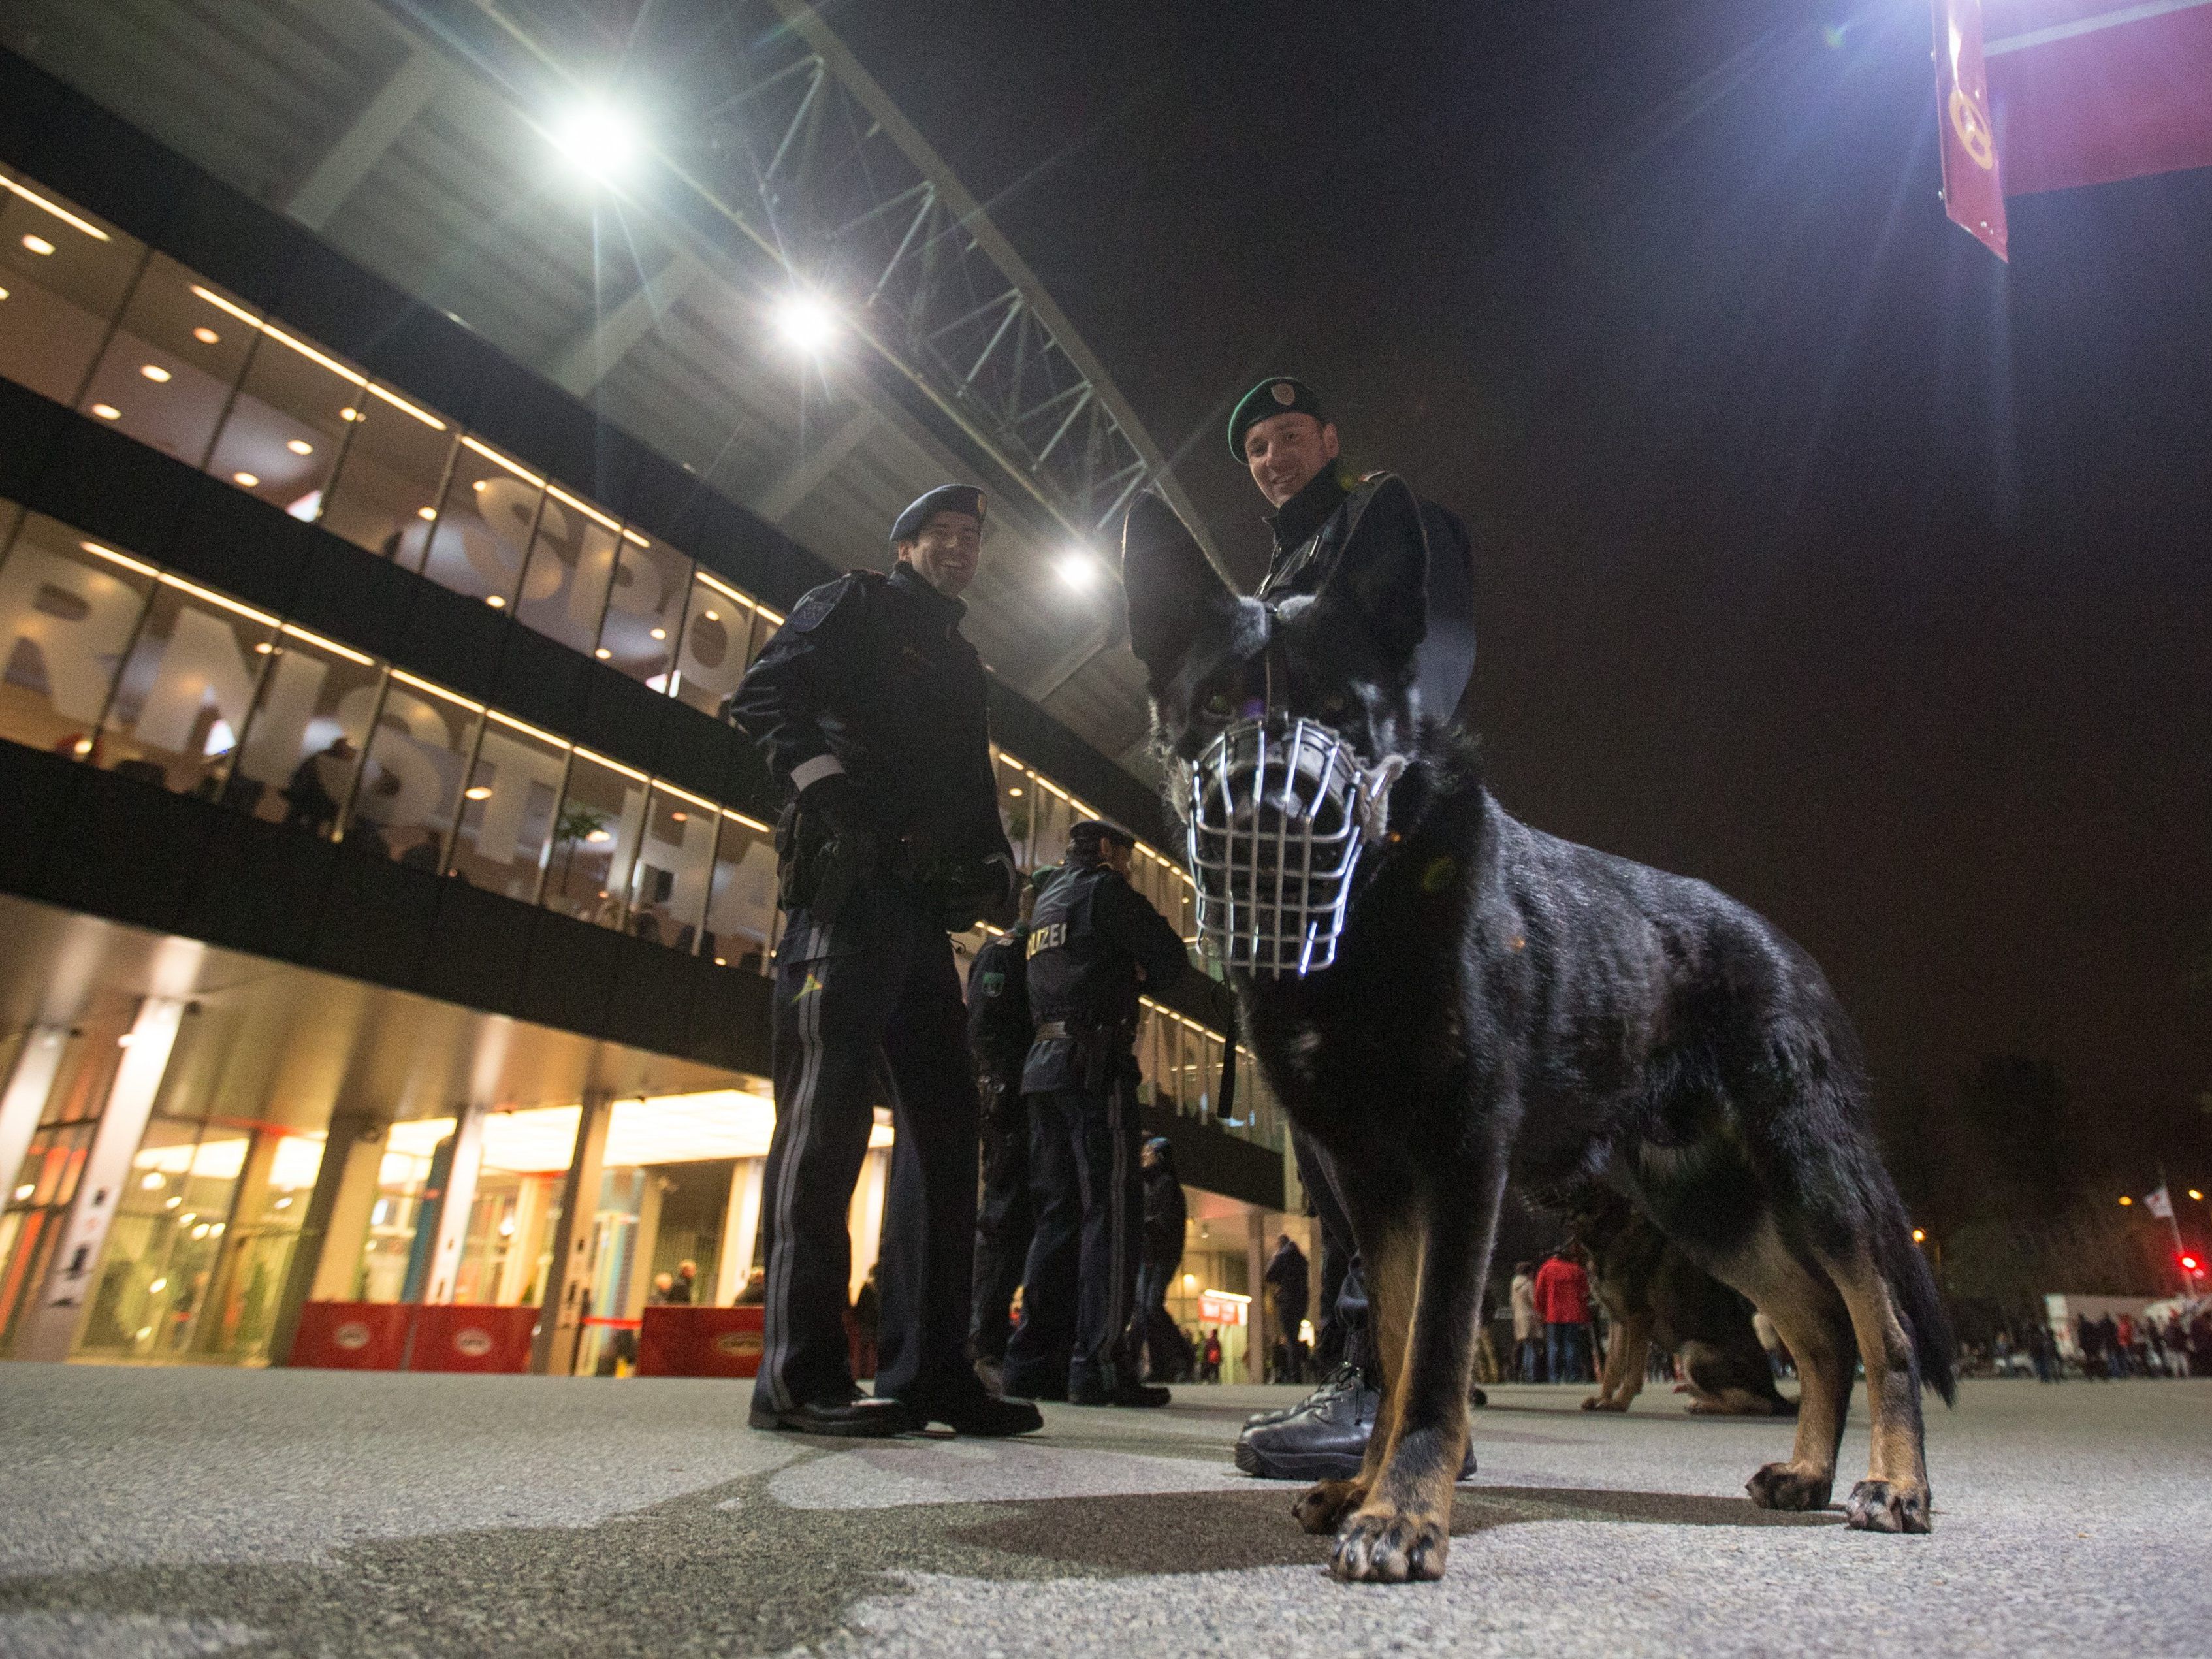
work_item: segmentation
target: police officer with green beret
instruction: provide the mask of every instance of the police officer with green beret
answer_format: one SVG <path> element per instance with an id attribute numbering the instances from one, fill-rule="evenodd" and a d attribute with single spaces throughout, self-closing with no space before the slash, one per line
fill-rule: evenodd
<path id="1" fill-rule="evenodd" d="M 1267 600 L 1316 593 L 1336 570 L 1353 526 L 1390 474 L 1357 475 L 1342 463 L 1339 433 L 1317 392 L 1302 379 L 1276 375 L 1257 384 L 1235 405 L 1227 430 L 1231 449 L 1272 507 L 1273 556 L 1257 596 Z M 1310 1480 L 1352 1477 L 1358 1473 L 1380 1398 L 1360 1259 L 1324 1153 L 1294 1127 L 1292 1135 L 1299 1176 L 1322 1224 L 1324 1287 L 1338 1279 L 1338 1295 L 1324 1307 L 1316 1358 L 1337 1367 L 1321 1388 L 1297 1407 L 1253 1419 L 1235 1449 L 1238 1468 L 1265 1478 Z M 1427 624 L 1414 677 L 1423 710 L 1448 719 L 1461 718 L 1475 658 L 1471 543 L 1464 524 L 1447 507 L 1420 499 L 1420 522 L 1428 552 Z"/>

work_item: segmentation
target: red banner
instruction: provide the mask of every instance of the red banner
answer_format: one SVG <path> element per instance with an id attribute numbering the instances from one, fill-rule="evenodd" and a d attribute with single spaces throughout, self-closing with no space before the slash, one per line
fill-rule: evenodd
<path id="1" fill-rule="evenodd" d="M 295 1367 L 397 1370 L 401 1367 L 415 1310 L 410 1304 L 312 1301 L 304 1304 L 288 1364 Z"/>
<path id="2" fill-rule="evenodd" d="M 751 1377 L 757 1374 L 763 1349 L 763 1309 L 757 1305 L 721 1307 L 655 1304 L 644 1308 L 639 1335 L 638 1376 Z"/>
<path id="3" fill-rule="evenodd" d="M 1943 190 L 1948 216 L 1990 247 L 2002 258 L 2007 258 L 2007 228 L 1995 127 L 1984 59 L 1980 0 L 1935 0 L 1936 57 Z"/>
<path id="4" fill-rule="evenodd" d="M 1983 45 L 2000 132 L 2006 191 L 2013 196 L 2212 165 L 2212 0 L 1984 0 L 1986 38 Z"/>
<path id="5" fill-rule="evenodd" d="M 528 1370 L 533 1331 L 539 1314 L 537 1307 L 459 1304 L 429 1304 L 418 1307 L 409 1369 L 415 1371 L 523 1373 Z"/>

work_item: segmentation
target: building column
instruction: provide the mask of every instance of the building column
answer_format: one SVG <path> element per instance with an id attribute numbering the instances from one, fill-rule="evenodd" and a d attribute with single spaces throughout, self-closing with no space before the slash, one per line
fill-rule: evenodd
<path id="1" fill-rule="evenodd" d="M 179 999 L 150 997 L 142 1001 L 129 1037 L 129 1046 L 109 1091 L 48 1275 L 23 1323 L 14 1351 L 16 1358 L 59 1362 L 69 1358 L 80 1329 L 102 1249 L 131 1162 L 140 1145 L 176 1038 L 185 1004 Z"/>
<path id="2" fill-rule="evenodd" d="M 459 1111 L 422 1301 L 427 1305 L 453 1302 L 459 1271 L 465 1247 L 482 1158 L 486 1107 L 471 1103 L 463 1105 Z"/>
<path id="3" fill-rule="evenodd" d="M 592 1092 L 583 1097 L 572 1160 L 562 1183 L 560 1218 L 555 1234 L 552 1260 L 533 1346 L 531 1371 L 538 1375 L 571 1376 L 589 1306 L 594 1264 L 592 1251 L 607 1134 L 611 1115 L 611 1100 L 605 1093 Z"/>
<path id="4" fill-rule="evenodd" d="M 738 1158 L 733 1170 L 713 1297 L 714 1305 L 726 1306 L 732 1304 L 747 1283 L 757 1244 L 766 1159 L 761 1158 Z"/>
<path id="5" fill-rule="evenodd" d="M 1265 1380 L 1267 1358 L 1272 1351 L 1272 1314 L 1264 1279 L 1267 1257 L 1266 1213 L 1255 1210 L 1247 1216 L 1248 1288 L 1250 1297 L 1246 1332 L 1247 1382 L 1256 1383 Z"/>
<path id="6" fill-rule="evenodd" d="M 273 1326 L 270 1352 L 272 1364 L 288 1364 L 302 1306 L 308 1301 L 350 1300 L 374 1206 L 379 1194 L 386 1126 L 365 1114 L 338 1114 L 329 1123 L 315 1186 L 309 1199 Z"/>
<path id="7" fill-rule="evenodd" d="M 36 1133 L 67 1045 L 67 1030 L 60 1027 L 37 1027 L 21 1033 L 4 1091 L 0 1091 L 0 1206 L 3 1206 L 16 1182 L 30 1140 Z"/>

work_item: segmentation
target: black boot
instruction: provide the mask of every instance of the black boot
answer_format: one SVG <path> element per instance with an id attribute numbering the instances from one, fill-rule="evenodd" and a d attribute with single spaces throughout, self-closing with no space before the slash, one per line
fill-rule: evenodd
<path id="1" fill-rule="evenodd" d="M 1234 1460 L 1238 1469 L 1261 1479 L 1310 1480 L 1352 1479 L 1361 1472 L 1380 1400 L 1380 1392 L 1354 1374 L 1354 1383 L 1324 1398 L 1319 1390 L 1305 1408 L 1279 1420 L 1246 1429 L 1237 1443 Z M 1476 1472 L 1476 1461 L 1470 1443 L 1457 1479 L 1466 1480 Z"/>
<path id="2" fill-rule="evenodd" d="M 970 1378 L 970 1387 L 956 1381 L 946 1390 L 901 1396 L 898 1401 L 910 1427 L 920 1431 L 932 1423 L 942 1423 L 960 1436 L 985 1437 L 1003 1437 L 1039 1431 L 1043 1419 L 1033 1403 L 1019 1400 L 1010 1400 L 990 1393 Z"/>
<path id="3" fill-rule="evenodd" d="M 1304 1399 L 1290 1407 L 1250 1414 L 1243 1425 L 1247 1431 L 1265 1425 L 1281 1422 L 1314 1408 L 1324 1401 L 1348 1389 L 1355 1389 L 1359 1385 L 1360 1373 L 1357 1365 L 1344 1364 L 1333 1371 Z"/>

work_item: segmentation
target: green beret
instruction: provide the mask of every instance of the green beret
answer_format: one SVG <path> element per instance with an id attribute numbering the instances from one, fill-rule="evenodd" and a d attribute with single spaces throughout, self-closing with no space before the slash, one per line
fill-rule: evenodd
<path id="1" fill-rule="evenodd" d="M 1259 382 L 1238 401 L 1229 420 L 1228 439 L 1232 453 L 1241 464 L 1246 460 L 1242 440 L 1249 427 L 1270 417 L 1285 413 L 1304 413 L 1326 425 L 1329 420 L 1318 396 L 1309 385 L 1293 377 L 1277 376 Z"/>
<path id="2" fill-rule="evenodd" d="M 898 516 L 890 530 L 890 539 L 893 544 L 917 539 L 934 513 L 954 512 L 975 518 L 980 526 L 986 515 L 987 500 L 984 490 L 971 485 L 948 484 L 932 489 L 907 507 Z"/>

